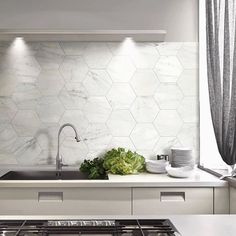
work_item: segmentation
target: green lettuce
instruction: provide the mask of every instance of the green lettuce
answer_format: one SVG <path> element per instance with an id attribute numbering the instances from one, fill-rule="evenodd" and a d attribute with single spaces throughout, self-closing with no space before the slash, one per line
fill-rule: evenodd
<path id="1" fill-rule="evenodd" d="M 133 174 L 145 171 L 145 161 L 144 157 L 135 152 L 133 152 L 129 150 L 127 151 L 123 148 L 119 148 L 117 149 L 113 149 L 107 152 L 104 157 L 103 156 L 104 160 L 103 166 L 106 171 L 113 174 L 118 174 L 122 175 Z"/>
<path id="2" fill-rule="evenodd" d="M 103 166 L 104 161 L 103 158 L 95 158 L 92 160 L 84 160 L 80 167 L 80 171 L 87 174 L 89 179 L 96 179 L 105 178 L 106 176 L 106 172 Z"/>
<path id="3" fill-rule="evenodd" d="M 133 152 L 129 150 L 127 151 L 123 148 L 119 148 L 117 149 L 113 149 L 107 152 L 104 156 L 99 158 L 95 158 L 92 160 L 84 160 L 80 167 L 80 171 L 87 174 L 90 179 L 95 179 L 106 178 L 106 174 L 109 173 L 123 175 L 134 174 L 145 171 L 145 161 L 144 157 L 135 152 Z"/>

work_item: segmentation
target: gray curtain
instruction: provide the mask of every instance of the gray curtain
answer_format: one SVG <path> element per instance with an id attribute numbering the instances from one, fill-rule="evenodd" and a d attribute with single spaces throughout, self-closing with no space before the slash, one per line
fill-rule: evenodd
<path id="1" fill-rule="evenodd" d="M 212 120 L 214 130 L 219 152 L 221 154 L 223 161 L 229 165 L 234 165 L 236 162 L 236 50 L 235 21 L 236 13 L 235 8 L 236 0 L 206 0 L 206 21 L 207 51 L 207 61 L 208 81 L 210 104 Z"/>

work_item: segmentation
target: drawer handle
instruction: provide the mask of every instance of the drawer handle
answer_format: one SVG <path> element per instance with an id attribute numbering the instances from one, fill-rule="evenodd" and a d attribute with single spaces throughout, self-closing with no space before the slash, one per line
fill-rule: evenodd
<path id="1" fill-rule="evenodd" d="M 185 192 L 161 192 L 160 195 L 160 201 L 163 202 L 176 201 L 180 202 L 184 202 L 185 200 Z"/>
<path id="2" fill-rule="evenodd" d="M 63 192 L 38 192 L 38 202 L 62 202 L 63 200 Z"/>

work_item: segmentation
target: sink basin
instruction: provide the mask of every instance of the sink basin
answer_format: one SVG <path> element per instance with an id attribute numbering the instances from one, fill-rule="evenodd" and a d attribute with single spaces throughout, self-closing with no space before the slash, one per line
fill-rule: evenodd
<path id="1" fill-rule="evenodd" d="M 0 176 L 0 180 L 88 180 L 88 176 L 85 174 L 78 171 L 61 171 L 59 176 L 56 171 L 10 171 L 4 175 L 1 178 Z M 109 178 L 104 178 L 107 179 Z"/>

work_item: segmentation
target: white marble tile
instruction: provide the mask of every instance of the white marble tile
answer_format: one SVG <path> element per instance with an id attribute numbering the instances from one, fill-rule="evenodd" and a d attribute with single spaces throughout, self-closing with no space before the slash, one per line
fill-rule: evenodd
<path id="1" fill-rule="evenodd" d="M 180 129 L 181 129 L 183 122 L 182 120 L 176 111 L 177 110 L 160 110 L 154 122 L 154 124 L 156 127 L 158 131 L 161 136 L 176 136 Z"/>
<path id="2" fill-rule="evenodd" d="M 0 124 L 0 153 L 3 154 L 7 155 L 7 154 L 11 153 L 12 146 L 16 140 L 17 139 L 17 135 L 15 131 L 11 125 L 9 124 Z"/>
<path id="3" fill-rule="evenodd" d="M 85 78 L 88 71 L 88 67 L 84 60 L 85 59 L 81 56 L 66 56 L 61 65 L 59 70 L 60 72 L 63 76 L 66 82 L 82 82 Z"/>
<path id="4" fill-rule="evenodd" d="M 182 128 L 178 135 L 178 138 L 183 146 L 187 147 L 191 147 L 193 150 L 193 156 L 196 158 L 198 158 L 199 150 L 199 126 L 196 124 L 190 124 L 192 123 L 187 124 L 185 123 Z"/>
<path id="5" fill-rule="evenodd" d="M 15 115 L 17 111 L 17 108 L 13 101 L 9 98 L 11 97 L 6 97 L 0 96 L 0 124 L 5 123 L 10 123 L 12 119 Z"/>
<path id="6" fill-rule="evenodd" d="M 7 51 L 8 51 L 11 44 L 10 43 L 10 42 L 5 41 L 1 41 L 0 44 L 0 53 L 3 54 L 7 53 Z"/>
<path id="7" fill-rule="evenodd" d="M 133 54 L 136 50 L 136 43 L 130 39 L 126 39 L 122 42 L 109 42 L 107 43 L 108 47 L 114 56 L 129 56 Z"/>
<path id="8" fill-rule="evenodd" d="M 131 108 L 131 112 L 133 116 L 137 122 L 152 122 L 155 118 L 159 110 L 159 108 L 156 103 L 154 99 L 151 97 L 137 97 Z"/>
<path id="9" fill-rule="evenodd" d="M 12 154 L 1 154 L 0 152 L 0 161 L 1 165 L 16 165 L 18 164 L 16 159 L 13 155 L 12 157 Z"/>
<path id="10" fill-rule="evenodd" d="M 38 51 L 40 44 L 39 42 L 27 42 L 23 40 L 19 39 L 14 39 L 16 40 L 11 41 L 5 53 L 12 57 L 17 58 L 15 57 L 30 56 L 34 56 L 37 51 Z"/>
<path id="11" fill-rule="evenodd" d="M 37 82 L 38 78 L 38 76 L 24 75 L 17 75 L 17 82 L 20 83 L 32 83 L 32 84 Z"/>
<path id="12" fill-rule="evenodd" d="M 57 140 L 58 142 L 58 133 L 60 126 L 59 124 L 55 123 L 41 123 L 41 124 L 36 134 L 35 133 L 35 138 L 40 146 L 43 150 L 48 150 L 48 152 L 50 152 L 56 150 L 58 145 Z M 63 133 L 61 133 L 60 138 L 60 142 L 61 144 L 65 137 Z"/>
<path id="13" fill-rule="evenodd" d="M 19 165 L 37 165 L 39 161 L 39 158 L 38 158 L 41 152 L 41 148 L 40 147 L 36 141 L 36 139 L 31 137 L 21 137 L 20 139 L 19 137 L 15 143 L 13 150 L 12 150 L 15 157 L 16 158 Z"/>
<path id="14" fill-rule="evenodd" d="M 151 70 L 137 70 L 131 80 L 131 84 L 135 92 L 138 96 L 150 96 L 154 95 L 155 91 L 159 84 L 159 81 L 157 77 L 153 71 Z"/>
<path id="15" fill-rule="evenodd" d="M 87 101 L 88 97 L 88 93 L 84 87 L 82 83 L 66 83 L 65 87 L 62 89 L 59 95 L 59 98 L 62 103 L 65 107 L 67 109 L 83 109 Z"/>
<path id="16" fill-rule="evenodd" d="M 152 150 L 143 150 L 139 149 L 135 151 L 140 155 L 141 155 L 147 160 L 151 159 L 155 159 L 156 161 L 156 153 Z"/>
<path id="17" fill-rule="evenodd" d="M 14 71 L 6 70 L 0 70 L 0 96 L 12 96 L 13 92 L 14 92 L 17 85 L 17 77 L 14 73 Z M 1 57 L 0 59 L 1 61 Z"/>
<path id="18" fill-rule="evenodd" d="M 184 70 L 179 79 L 178 80 L 178 84 L 181 89 L 183 92 L 185 96 L 198 96 L 199 92 L 198 93 L 199 87 L 199 78 L 198 71 L 194 69 L 190 69 L 192 70 Z"/>
<path id="19" fill-rule="evenodd" d="M 83 55 L 84 52 L 87 45 L 87 43 L 85 42 L 60 42 L 61 47 L 65 54 L 66 55 Z"/>
<path id="20" fill-rule="evenodd" d="M 196 97 L 185 97 L 182 101 L 178 109 L 178 112 L 179 114 L 182 118 L 184 122 L 197 123 L 199 120 L 199 107 L 198 98 Z"/>
<path id="21" fill-rule="evenodd" d="M 59 122 L 60 119 L 64 112 L 64 107 L 61 103 L 57 97 L 47 96 L 48 97 L 43 97 L 38 100 L 36 108 L 36 111 L 39 117 L 42 122 L 51 123 L 55 123 Z"/>
<path id="22" fill-rule="evenodd" d="M 61 75 L 58 71 L 59 70 L 42 70 L 40 74 L 37 81 L 37 85 L 42 95 L 47 96 L 54 96 L 58 95 L 60 91 L 64 85 L 64 81 Z"/>
<path id="23" fill-rule="evenodd" d="M 159 54 L 155 47 L 155 44 L 153 43 L 136 43 L 135 45 L 135 49 L 131 55 L 131 57 L 136 67 L 140 69 L 150 69 L 154 68 L 156 64 L 159 57 Z"/>
<path id="24" fill-rule="evenodd" d="M 88 151 L 86 159 L 90 159 L 91 160 L 97 157 L 103 157 L 108 150 L 110 150 L 110 148 L 106 149 L 96 150 L 90 150 Z"/>
<path id="25" fill-rule="evenodd" d="M 135 95 L 133 91 L 129 85 L 125 83 L 114 83 L 112 86 L 112 87 L 107 96 L 107 98 L 111 105 L 113 109 L 128 109 L 134 100 L 135 99 Z"/>
<path id="26" fill-rule="evenodd" d="M 171 148 L 176 147 L 180 147 L 182 146 L 177 137 L 173 136 L 174 137 L 161 137 L 155 146 L 154 151 L 156 155 L 160 155 L 164 154 L 169 156 L 170 159 L 171 157 Z"/>
<path id="27" fill-rule="evenodd" d="M 58 42 L 42 42 L 40 45 L 38 50 L 36 54 L 35 53 L 35 57 L 40 65 L 42 69 L 58 69 L 63 60 L 64 56 L 64 53 L 61 48 Z"/>
<path id="28" fill-rule="evenodd" d="M 132 62 L 129 57 L 125 56 L 117 56 L 113 57 L 107 68 L 107 70 L 111 77 L 114 82 L 128 82 L 131 78 L 133 75 L 135 71 L 135 68 Z"/>
<path id="29" fill-rule="evenodd" d="M 101 42 L 97 42 L 99 43 L 88 43 L 88 44 L 85 50 L 84 55 L 85 60 L 89 67 L 92 68 L 97 69 L 106 68 L 112 57 L 112 55 L 106 44 Z"/>
<path id="30" fill-rule="evenodd" d="M 163 82 L 176 82 L 178 78 L 182 72 L 183 68 L 178 59 L 176 56 L 161 56 L 156 65 L 155 70 L 156 74 L 157 74 L 160 81 Z"/>
<path id="31" fill-rule="evenodd" d="M 127 149 L 128 150 L 135 151 L 135 147 L 133 143 L 132 142 L 129 137 L 113 137 L 109 145 L 109 149 L 122 147 L 123 148 Z"/>
<path id="32" fill-rule="evenodd" d="M 110 142 L 112 137 L 106 125 L 105 124 L 101 124 L 91 123 L 90 124 L 85 133 L 82 137 L 86 139 L 86 141 L 85 141 L 90 151 L 93 150 L 98 150 L 102 151 L 107 149 L 108 145 Z"/>
<path id="33" fill-rule="evenodd" d="M 112 85 L 112 81 L 106 70 L 99 69 L 95 70 L 90 70 L 87 74 L 86 78 L 83 83 L 88 92 L 90 96 L 103 96 L 107 94 Z"/>
<path id="34" fill-rule="evenodd" d="M 194 69 L 198 68 L 198 44 L 196 43 L 183 43 L 183 45 L 179 51 L 178 53 L 178 57 L 180 61 L 185 69 Z"/>
<path id="35" fill-rule="evenodd" d="M 21 110 L 19 111 L 18 111 L 12 122 L 12 124 L 18 135 L 19 136 L 34 136 L 40 126 L 40 121 L 35 111 L 29 110 Z"/>
<path id="36" fill-rule="evenodd" d="M 57 163 L 55 163 L 57 152 L 57 150 L 55 149 L 43 149 L 37 157 L 37 164 L 40 165 L 54 165 Z"/>
<path id="37" fill-rule="evenodd" d="M 110 130 L 112 135 L 115 136 L 129 136 L 131 132 L 135 125 L 135 121 L 130 112 L 128 111 L 130 110 L 117 110 L 113 111 L 107 122 L 107 125 Z"/>
<path id="38" fill-rule="evenodd" d="M 10 69 L 14 70 L 17 75 L 22 76 L 38 76 L 40 72 L 41 69 L 39 64 L 33 56 L 29 55 L 24 55 L 18 54 L 20 55 L 12 55 L 9 57 L 8 58 L 7 63 L 7 67 Z"/>
<path id="39" fill-rule="evenodd" d="M 130 136 L 136 148 L 142 150 L 149 150 L 153 149 L 155 145 L 159 139 L 159 135 L 156 130 L 154 126 L 151 124 L 147 124 L 147 123 L 145 124 L 137 124 L 133 130 Z"/>
<path id="40" fill-rule="evenodd" d="M 80 110 L 67 110 L 63 115 L 60 121 L 60 125 L 62 125 L 66 123 L 70 123 L 74 125 L 76 128 L 78 132 L 79 137 L 80 136 L 84 133 L 87 128 L 89 124 L 89 123 L 83 112 Z M 74 130 L 70 127 L 65 127 L 63 131 L 66 135 L 66 136 L 70 136 L 74 137 L 75 135 Z"/>
<path id="41" fill-rule="evenodd" d="M 191 147 L 199 149 L 199 126 L 196 124 L 189 123 L 185 123 L 182 128 L 177 137 L 180 141 L 182 145 L 189 147 Z"/>
<path id="42" fill-rule="evenodd" d="M 61 152 L 62 158 L 64 164 L 73 165 L 77 164 L 77 165 L 81 164 L 86 157 L 87 157 L 88 149 L 86 145 L 83 141 L 79 142 L 75 142 L 77 141 L 72 137 L 66 137 L 62 144 L 61 148 Z"/>
<path id="43" fill-rule="evenodd" d="M 182 46 L 182 42 L 165 42 L 161 43 L 158 43 L 156 46 L 156 47 L 158 51 L 161 56 L 176 56 L 178 52 L 178 51 L 181 47 Z"/>
<path id="44" fill-rule="evenodd" d="M 13 94 L 12 99 L 19 109 L 35 109 L 37 102 L 38 98 L 39 100 L 41 96 L 41 94 L 36 84 L 34 83 L 18 83 Z"/>
<path id="45" fill-rule="evenodd" d="M 39 49 L 40 47 L 40 42 L 36 42 L 30 41 L 32 42 L 25 42 L 26 52 L 24 53 L 27 53 L 29 55 L 35 55 Z"/>
<path id="46" fill-rule="evenodd" d="M 105 123 L 107 120 L 111 112 L 111 107 L 105 97 L 91 97 L 89 98 L 88 98 L 87 102 L 84 107 L 84 113 L 87 118 L 89 122 L 94 123 Z"/>
<path id="47" fill-rule="evenodd" d="M 154 97 L 161 109 L 176 109 L 179 105 L 183 98 L 183 95 L 177 84 L 175 84 L 161 83 L 158 87 L 154 96 Z"/>

